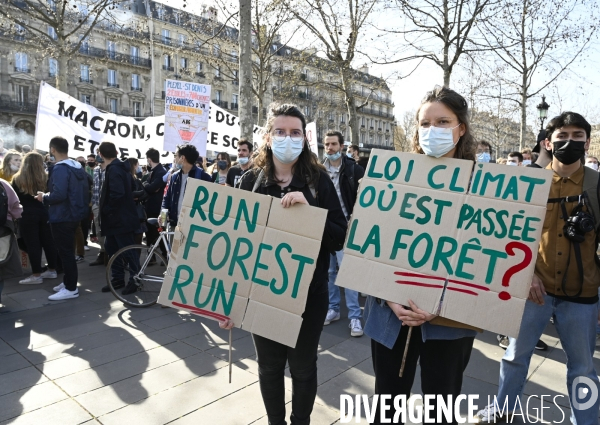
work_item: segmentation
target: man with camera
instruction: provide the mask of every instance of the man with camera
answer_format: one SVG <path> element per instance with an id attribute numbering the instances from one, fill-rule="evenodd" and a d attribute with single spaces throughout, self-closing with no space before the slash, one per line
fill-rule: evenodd
<path id="1" fill-rule="evenodd" d="M 598 287 L 600 283 L 600 270 L 597 265 L 596 251 L 600 221 L 600 210 L 598 196 L 598 173 L 582 164 L 582 159 L 590 144 L 591 126 L 581 115 L 571 112 L 565 112 L 550 121 L 546 128 L 547 137 L 541 145 L 552 152 L 552 161 L 546 168 L 554 171 L 535 270 L 518 337 L 511 339 L 501 363 L 497 404 L 492 403 L 476 415 L 479 423 L 495 423 L 502 419 L 511 419 L 511 412 L 520 412 L 518 400 L 522 395 L 532 354 L 536 343 L 552 316 L 563 349 L 567 357 L 567 387 L 569 391 L 571 410 L 571 422 L 579 424 L 597 424 L 599 404 L 598 391 L 599 380 L 594 368 L 593 360 L 598 312 Z M 503 406 L 506 401 L 508 412 Z"/>

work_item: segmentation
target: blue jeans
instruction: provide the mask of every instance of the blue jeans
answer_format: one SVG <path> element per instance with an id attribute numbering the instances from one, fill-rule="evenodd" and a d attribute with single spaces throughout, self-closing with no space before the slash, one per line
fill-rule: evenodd
<path id="1" fill-rule="evenodd" d="M 329 295 L 329 308 L 338 312 L 340 311 L 340 302 L 341 298 L 340 289 L 335 283 L 341 262 L 343 258 L 343 251 L 339 250 L 335 255 L 330 254 L 329 279 L 328 281 Z M 355 291 L 344 287 L 345 291 L 346 304 L 349 311 L 349 319 L 361 319 L 361 311 L 358 299 L 359 293 Z"/>
<path id="2" fill-rule="evenodd" d="M 514 409 L 516 398 L 521 396 L 527 375 L 529 365 L 534 348 L 551 316 L 554 315 L 554 323 L 567 358 L 567 384 L 572 412 L 571 419 L 573 424 L 585 425 L 598 423 L 599 396 L 592 405 L 580 410 L 573 405 L 584 406 L 594 393 L 594 388 L 588 391 L 587 398 L 579 399 L 573 385 L 574 381 L 578 378 L 588 382 L 598 390 L 599 380 L 594 368 L 593 359 L 595 347 L 595 336 L 598 308 L 598 304 L 580 304 L 562 300 L 545 295 L 543 307 L 527 300 L 518 339 L 510 338 L 510 343 L 501 362 L 498 399 L 500 408 L 507 399 L 509 411 Z M 523 407 L 526 400 L 520 400 Z M 577 389 L 586 388 L 580 385 Z"/>

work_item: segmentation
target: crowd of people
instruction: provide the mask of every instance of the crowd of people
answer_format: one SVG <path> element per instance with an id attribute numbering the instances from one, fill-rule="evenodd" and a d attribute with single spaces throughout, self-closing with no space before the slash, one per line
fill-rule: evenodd
<path id="1" fill-rule="evenodd" d="M 88 237 L 100 246 L 100 254 L 89 266 L 101 266 L 122 247 L 139 243 L 154 244 L 159 237 L 157 228 L 146 222 L 166 208 L 169 224 L 176 225 L 189 178 L 198 179 L 279 198 L 283 208 L 293 208 L 295 204 L 307 204 L 327 210 L 327 218 L 315 271 L 311 282 L 298 340 L 295 349 L 253 334 L 257 356 L 260 388 L 270 424 L 286 424 L 284 373 L 288 363 L 292 379 L 291 424 L 309 424 L 317 390 L 317 350 L 323 326 L 340 319 L 341 294 L 335 280 L 343 258 L 343 244 L 367 161 L 357 145 L 346 146 L 342 133 L 330 130 L 323 136 L 324 161 L 312 153 L 306 139 L 306 118 L 296 105 L 271 105 L 265 126 L 264 143 L 258 148 L 243 137 L 238 143 L 236 164 L 227 152 L 220 152 L 209 165 L 193 145 L 179 145 L 173 164 L 162 166 L 159 151 L 151 147 L 146 153 L 147 166 L 140 166 L 138 159 L 121 159 L 113 142 L 100 143 L 97 154 L 70 160 L 68 141 L 60 137 L 52 138 L 46 158 L 34 151 L 23 153 L 4 150 L 1 141 L 0 200 L 0 291 L 5 279 L 19 275 L 12 257 L 19 238 L 31 261 L 32 274 L 19 282 L 33 285 L 64 275 L 50 300 L 78 298 L 78 262 L 84 255 Z M 585 154 L 590 145 L 591 127 L 582 115 L 565 111 L 548 122 L 545 135 L 534 149 L 508 153 L 506 160 L 496 159 L 497 163 L 547 169 L 554 172 L 534 275 L 518 338 L 498 337 L 506 352 L 501 362 L 498 399 L 508 401 L 509 410 L 499 411 L 494 403 L 476 414 L 479 422 L 492 423 L 510 414 L 522 392 L 533 350 L 540 347 L 542 331 L 552 318 L 567 358 L 567 385 L 570 389 L 576 377 L 587 377 L 596 387 L 599 383 L 593 364 L 598 318 L 599 261 L 596 253 L 600 232 L 600 206 L 598 202 L 598 159 Z M 344 289 L 351 337 L 370 336 L 376 395 L 409 396 L 419 364 L 422 394 L 458 398 L 477 332 L 482 330 L 428 313 L 411 301 L 408 306 L 367 295 L 363 317 L 359 292 Z M 493 163 L 491 144 L 476 140 L 471 131 L 467 101 L 458 93 L 443 86 L 428 92 L 417 110 L 412 152 L 436 158 L 453 158 Z M 572 423 L 589 424 L 598 422 L 598 401 L 588 410 L 579 410 L 571 398 Z M 566 234 L 564 227 L 571 216 L 585 214 L 594 222 L 593 229 L 576 227 L 574 238 Z M 112 270 L 112 286 L 126 294 L 135 291 L 135 283 L 125 282 L 122 270 Z M 395 408 L 375 413 L 376 424 L 395 417 Z M 228 330 L 236 324 L 228 320 L 219 323 L 220 327 Z M 396 373 L 405 361 L 403 376 Z M 3 221 L 2 198 L 7 206 Z M 42 251 L 48 264 L 42 268 Z"/>

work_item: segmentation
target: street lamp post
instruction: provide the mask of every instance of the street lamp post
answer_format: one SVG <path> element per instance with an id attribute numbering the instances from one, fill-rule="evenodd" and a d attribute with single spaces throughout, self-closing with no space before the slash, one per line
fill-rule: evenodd
<path id="1" fill-rule="evenodd" d="M 550 105 L 546 103 L 545 98 L 545 96 L 542 96 L 542 101 L 541 103 L 537 105 L 538 114 L 541 126 L 539 131 L 544 131 L 544 122 L 547 117 Z"/>

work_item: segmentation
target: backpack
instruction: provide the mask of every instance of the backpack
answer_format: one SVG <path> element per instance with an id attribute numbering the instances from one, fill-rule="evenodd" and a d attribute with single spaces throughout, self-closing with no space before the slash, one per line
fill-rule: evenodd
<path id="1" fill-rule="evenodd" d="M 8 219 L 8 195 L 4 186 L 1 182 L 0 184 L 0 227 L 3 227 L 6 223 Z"/>

